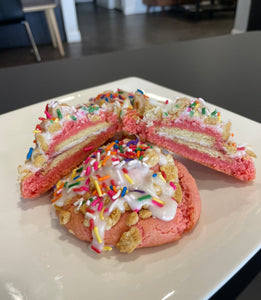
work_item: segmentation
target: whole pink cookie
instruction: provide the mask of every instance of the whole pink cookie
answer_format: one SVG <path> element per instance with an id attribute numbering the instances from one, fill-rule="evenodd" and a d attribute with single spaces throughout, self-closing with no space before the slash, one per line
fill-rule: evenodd
<path id="1" fill-rule="evenodd" d="M 184 166 L 179 162 L 173 159 L 171 155 L 157 147 L 143 143 L 137 140 L 129 140 L 117 141 L 98 149 L 78 168 L 71 174 L 58 183 L 54 193 L 53 204 L 60 222 L 65 227 L 78 238 L 91 243 L 91 248 L 98 253 L 115 246 L 122 252 L 130 253 L 137 248 L 150 247 L 169 243 L 179 239 L 183 233 L 192 229 L 199 219 L 201 208 L 201 203 L 197 186 L 195 180 Z"/>

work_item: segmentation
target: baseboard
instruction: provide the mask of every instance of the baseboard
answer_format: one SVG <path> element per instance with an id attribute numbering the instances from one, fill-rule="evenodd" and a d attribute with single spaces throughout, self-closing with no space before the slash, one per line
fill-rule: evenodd
<path id="1" fill-rule="evenodd" d="M 81 34 L 79 30 L 76 30 L 72 31 L 66 32 L 67 40 L 68 43 L 81 42 L 82 38 L 81 39 Z"/>
<path id="2" fill-rule="evenodd" d="M 234 28 L 231 30 L 231 34 L 241 34 L 247 32 L 245 31 Z"/>

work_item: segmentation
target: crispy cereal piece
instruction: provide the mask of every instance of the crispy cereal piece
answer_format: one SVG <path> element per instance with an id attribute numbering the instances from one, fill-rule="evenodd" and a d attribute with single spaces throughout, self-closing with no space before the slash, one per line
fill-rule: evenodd
<path id="1" fill-rule="evenodd" d="M 251 156 L 249 157 L 257 158 L 257 156 L 252 150 L 248 149 L 246 151 L 247 155 Z"/>
<path id="2" fill-rule="evenodd" d="M 129 226 L 135 225 L 138 221 L 139 220 L 139 216 L 138 216 L 137 212 L 133 212 L 129 214 L 126 221 L 126 225 Z"/>
<path id="3" fill-rule="evenodd" d="M 35 136 L 36 141 L 37 141 L 44 152 L 47 152 L 49 148 L 42 134 L 40 133 L 36 133 Z"/>
<path id="4" fill-rule="evenodd" d="M 125 211 L 131 211 L 131 209 L 128 203 L 126 202 L 124 202 L 124 205 Z"/>
<path id="5" fill-rule="evenodd" d="M 173 196 L 176 202 L 179 203 L 182 201 L 182 191 L 181 187 L 179 183 L 175 183 L 175 184 L 177 188 L 174 193 Z"/>
<path id="6" fill-rule="evenodd" d="M 110 202 L 111 201 L 109 196 L 107 195 L 103 197 L 104 201 L 104 204 L 105 206 L 109 204 Z"/>
<path id="7" fill-rule="evenodd" d="M 49 133 L 53 133 L 58 131 L 62 129 L 62 126 L 58 123 L 55 122 L 49 126 L 48 126 L 47 130 L 48 128 Z"/>
<path id="8" fill-rule="evenodd" d="M 56 118 L 57 116 L 58 118 L 57 109 L 61 109 L 61 106 L 70 108 L 71 107 L 67 104 L 63 103 L 59 104 L 57 101 L 52 107 L 52 105 L 48 105 L 48 111 L 51 116 Z"/>
<path id="9" fill-rule="evenodd" d="M 166 154 L 165 157 L 167 161 L 167 164 L 176 165 L 174 163 L 173 156 L 170 154 Z"/>
<path id="10" fill-rule="evenodd" d="M 227 153 L 231 154 L 235 154 L 237 152 L 237 148 L 235 144 L 231 142 L 226 143 L 228 144 L 224 144 L 225 147 L 227 151 Z"/>
<path id="11" fill-rule="evenodd" d="M 72 200 L 71 198 L 67 198 L 65 201 L 63 206 L 65 207 L 66 206 L 70 204 L 71 204 Z"/>
<path id="12" fill-rule="evenodd" d="M 80 206 L 79 211 L 84 215 L 85 215 L 87 206 L 85 202 L 84 204 Z"/>
<path id="13" fill-rule="evenodd" d="M 204 124 L 211 125 L 217 125 L 219 123 L 219 119 L 216 117 L 206 117 L 204 120 Z"/>
<path id="14" fill-rule="evenodd" d="M 131 227 L 130 230 L 123 233 L 119 241 L 116 246 L 120 251 L 121 252 L 125 253 L 129 253 L 133 252 L 138 245 L 142 242 L 142 238 L 139 229 L 136 227 Z"/>
<path id="15" fill-rule="evenodd" d="M 41 155 L 37 155 L 34 159 L 33 162 L 36 167 L 42 167 L 44 164 L 46 160 L 44 156 L 40 154 Z"/>
<path id="16" fill-rule="evenodd" d="M 120 212 L 119 208 L 117 208 L 113 210 L 109 216 L 109 217 L 106 218 L 106 230 L 108 230 L 112 228 L 115 224 L 117 224 L 121 216 L 121 210 Z"/>
<path id="17" fill-rule="evenodd" d="M 90 178 L 89 187 L 90 191 L 96 190 L 95 189 L 95 178 L 92 176 L 88 177 Z"/>
<path id="18" fill-rule="evenodd" d="M 90 227 L 90 223 L 89 219 L 84 219 L 83 225 L 86 227 Z"/>
<path id="19" fill-rule="evenodd" d="M 144 116 L 147 116 L 145 117 L 149 119 L 156 120 L 154 119 L 161 120 L 162 118 L 162 110 L 158 107 L 156 107 L 150 104 L 149 101 L 146 101 L 145 103 L 145 107 Z"/>
<path id="20" fill-rule="evenodd" d="M 68 211 L 66 211 L 62 210 L 59 215 L 59 221 L 61 225 L 65 225 L 66 224 L 70 221 L 71 215 L 72 214 Z"/>
<path id="21" fill-rule="evenodd" d="M 88 118 L 93 122 L 96 122 L 100 120 L 102 118 L 98 115 L 90 114 L 88 114 Z"/>
<path id="22" fill-rule="evenodd" d="M 172 118 L 178 118 L 184 110 L 186 108 L 190 105 L 190 100 L 186 98 L 180 98 L 176 101 L 175 106 L 175 110 L 173 114 L 172 112 Z"/>
<path id="23" fill-rule="evenodd" d="M 224 141 L 225 139 L 225 141 L 229 139 L 230 135 L 231 123 L 230 121 L 228 122 L 224 125 L 223 130 L 222 137 Z"/>
<path id="24" fill-rule="evenodd" d="M 144 114 L 143 113 L 145 109 L 145 103 L 144 96 L 136 92 L 135 95 L 134 101 L 133 104 L 133 108 L 137 110 L 140 114 Z"/>
<path id="25" fill-rule="evenodd" d="M 143 209 L 139 211 L 139 217 L 142 219 L 146 219 L 151 217 L 152 216 L 152 212 L 146 209 Z"/>
<path id="26" fill-rule="evenodd" d="M 145 151 L 144 157 L 145 157 L 149 158 L 144 162 L 150 167 L 152 167 L 156 165 L 159 161 L 159 156 L 156 150 L 150 149 L 149 149 Z"/>
<path id="27" fill-rule="evenodd" d="M 165 172 L 166 176 L 166 180 L 167 182 L 176 181 L 178 178 L 178 172 L 177 167 L 173 164 L 169 164 L 169 163 L 165 165 L 160 167 L 160 170 Z"/>
<path id="28" fill-rule="evenodd" d="M 161 187 L 157 184 L 153 183 L 153 185 L 156 195 L 159 196 L 162 194 L 162 191 Z"/>

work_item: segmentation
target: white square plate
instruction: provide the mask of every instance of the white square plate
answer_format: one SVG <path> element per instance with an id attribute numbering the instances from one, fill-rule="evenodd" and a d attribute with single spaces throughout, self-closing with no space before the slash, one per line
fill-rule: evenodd
<path id="1" fill-rule="evenodd" d="M 251 144 L 258 157 L 255 161 L 257 172 L 256 180 L 251 183 L 245 183 L 182 158 L 179 158 L 187 167 L 197 181 L 202 201 L 202 212 L 200 220 L 194 230 L 175 243 L 150 249 L 139 249 L 128 255 L 114 251 L 100 255 L 90 253 L 87 244 L 78 240 L 51 218 L 49 200 L 50 194 L 35 200 L 21 200 L 17 178 L 17 166 L 23 162 L 33 139 L 33 131 L 39 116 L 43 116 L 43 110 L 47 101 L 11 112 L 0 116 L 1 155 L 0 160 L 1 203 L 0 220 L 1 251 L 0 266 L 0 299 L 7 299 L 122 299 L 201 299 L 208 298 L 217 290 L 260 249 L 261 239 L 260 233 L 261 223 L 261 124 L 255 122 L 220 108 L 222 119 L 231 119 L 236 141 Z M 127 90 L 134 91 L 139 88 L 156 95 L 170 99 L 182 94 L 141 79 L 131 77 L 56 98 L 73 104 L 81 103 L 104 90 L 121 88 Z"/>

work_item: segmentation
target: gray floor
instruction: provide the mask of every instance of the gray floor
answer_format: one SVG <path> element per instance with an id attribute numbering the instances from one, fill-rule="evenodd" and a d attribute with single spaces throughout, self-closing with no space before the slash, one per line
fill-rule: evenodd
<path id="1" fill-rule="evenodd" d="M 120 11 L 114 10 L 109 10 L 96 6 L 92 3 L 82 3 L 77 5 L 77 11 L 79 26 L 82 36 L 82 42 L 70 44 L 64 43 L 66 53 L 66 57 L 76 58 L 82 56 L 115 51 L 137 49 L 170 42 L 195 39 L 221 35 L 230 34 L 234 21 L 234 16 L 233 12 L 218 12 L 211 16 L 207 15 L 202 15 L 198 21 L 194 17 L 172 11 L 124 16 Z M 25 64 L 36 63 L 31 48 L 19 48 L 17 49 L 8 49 L 0 51 L 0 67 L 6 67 Z M 62 59 L 56 50 L 50 45 L 39 45 L 39 51 L 43 62 L 60 59 Z"/>

